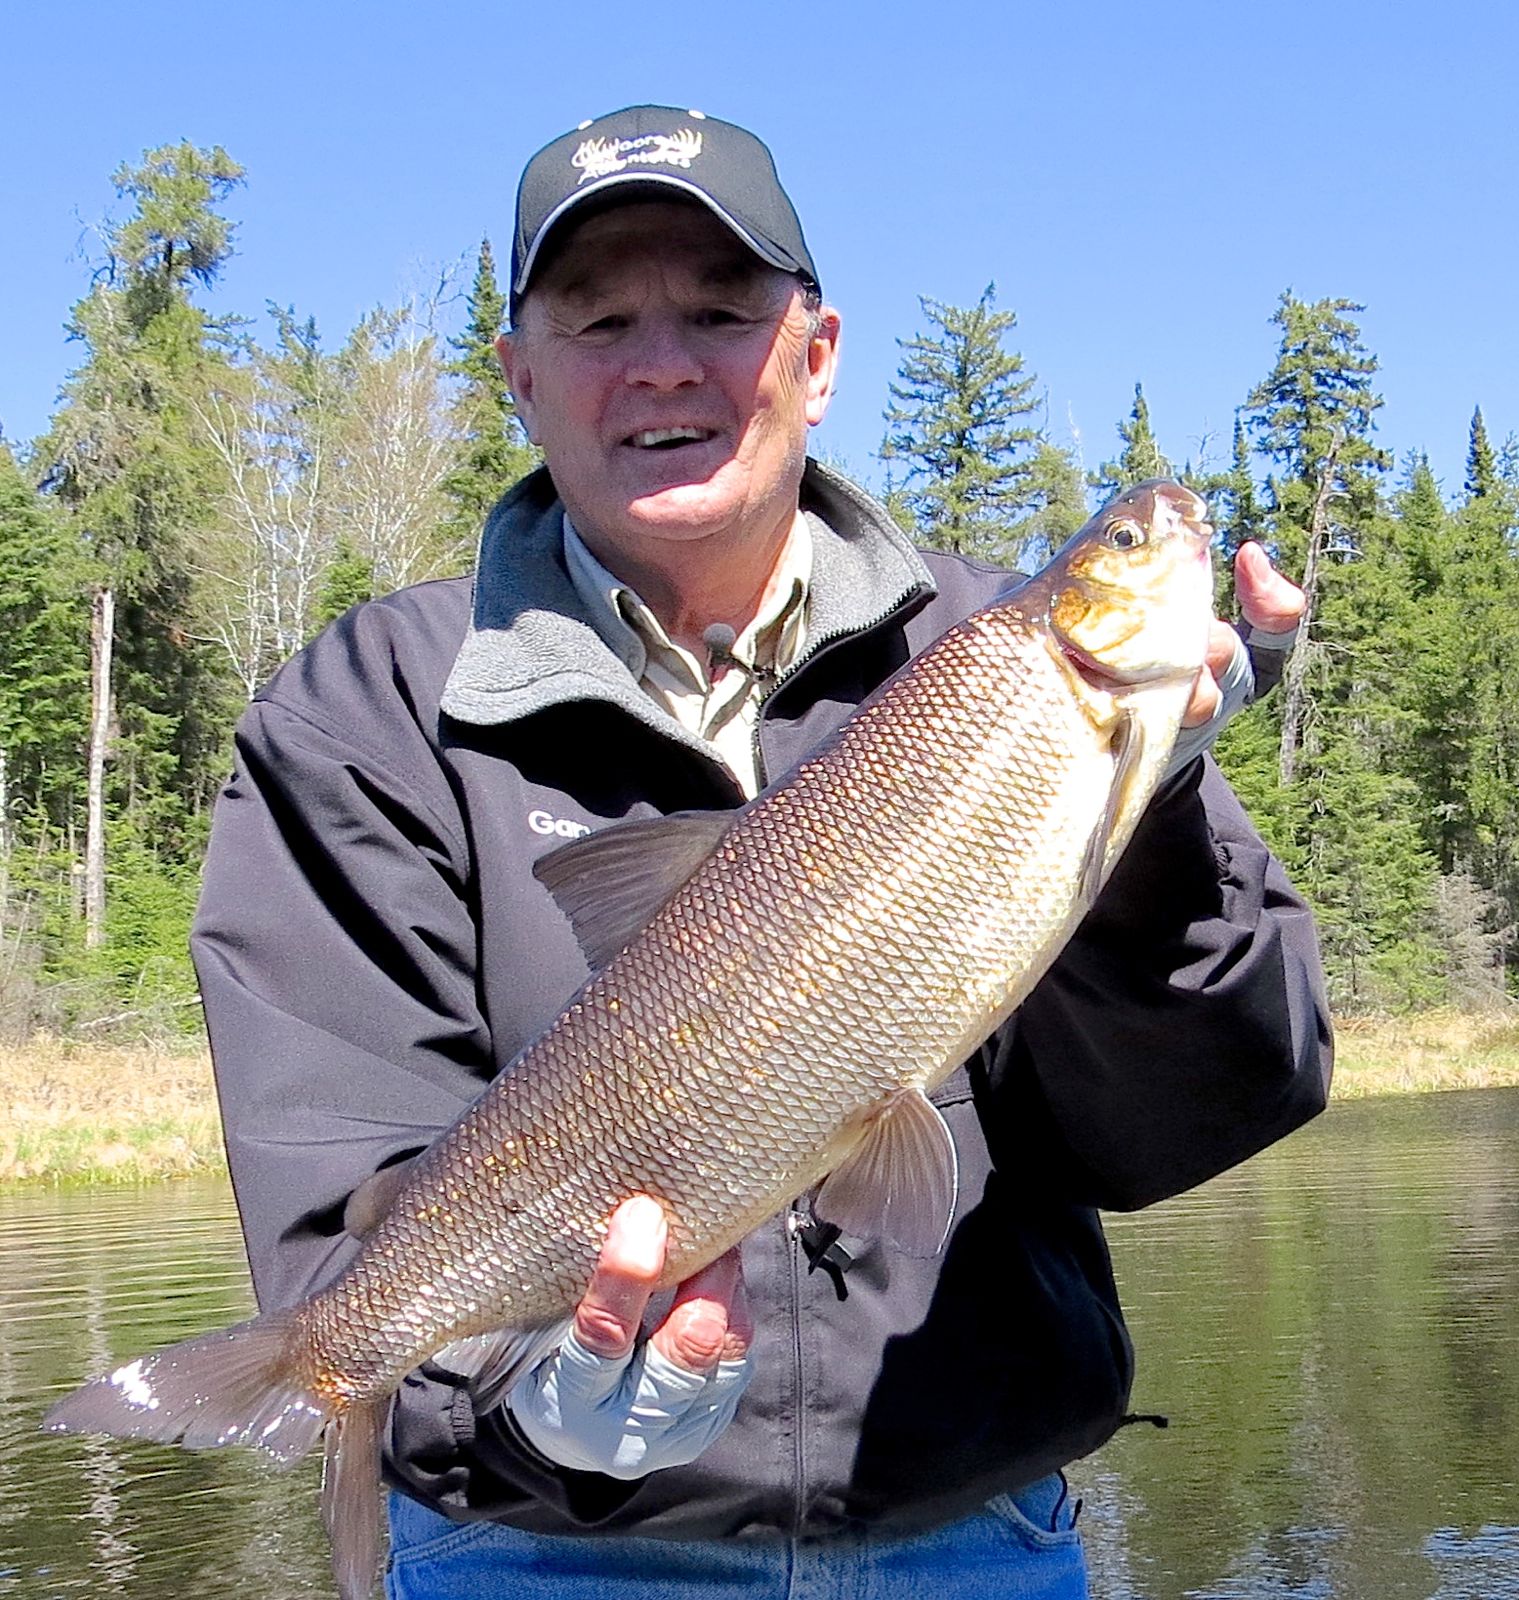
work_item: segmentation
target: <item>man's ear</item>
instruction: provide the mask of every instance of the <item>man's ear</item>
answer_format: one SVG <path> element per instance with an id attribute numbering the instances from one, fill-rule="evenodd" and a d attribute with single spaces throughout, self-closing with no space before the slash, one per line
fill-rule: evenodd
<path id="1" fill-rule="evenodd" d="M 538 444 L 534 421 L 531 365 L 520 343 L 520 335 L 501 332 L 493 343 L 505 382 L 512 395 L 517 416 L 532 444 Z"/>
<path id="2" fill-rule="evenodd" d="M 808 367 L 806 402 L 806 417 L 809 425 L 815 426 L 823 420 L 836 384 L 841 341 L 841 317 L 833 307 L 823 306 L 820 311 L 817 329 L 810 340 L 807 353 Z"/>

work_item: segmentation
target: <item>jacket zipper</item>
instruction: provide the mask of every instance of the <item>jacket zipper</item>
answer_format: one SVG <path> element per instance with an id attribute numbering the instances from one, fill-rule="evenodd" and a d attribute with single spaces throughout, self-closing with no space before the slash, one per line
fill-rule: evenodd
<path id="1" fill-rule="evenodd" d="M 805 1518 L 807 1461 L 804 1434 L 805 1425 L 803 1340 L 801 1325 L 801 1287 L 799 1230 L 806 1220 L 793 1208 L 788 1208 L 785 1218 L 789 1282 L 792 1342 L 793 1386 L 793 1537 L 801 1537 Z"/>
<path id="2" fill-rule="evenodd" d="M 864 623 L 854 627 L 837 629 L 809 642 L 801 655 L 764 693 L 758 707 L 751 736 L 752 753 L 760 790 L 768 785 L 769 776 L 761 744 L 761 734 L 766 707 L 780 689 L 794 679 L 799 672 L 842 641 L 856 641 L 875 631 L 923 592 L 921 587 L 916 587 L 895 600 L 881 613 Z"/>

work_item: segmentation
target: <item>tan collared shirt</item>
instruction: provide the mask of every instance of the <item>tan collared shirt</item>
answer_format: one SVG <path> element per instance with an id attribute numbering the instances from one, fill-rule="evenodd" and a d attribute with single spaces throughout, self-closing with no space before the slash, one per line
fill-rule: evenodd
<path id="1" fill-rule="evenodd" d="M 812 537 L 804 515 L 798 512 L 782 554 L 777 579 L 759 613 L 737 638 L 723 660 L 713 661 L 672 641 L 657 617 L 630 586 L 606 569 L 589 550 L 566 515 L 564 522 L 564 549 L 568 573 L 598 632 L 638 680 L 642 689 L 690 731 L 708 743 L 750 798 L 757 794 L 761 780 L 754 740 L 760 705 L 774 678 L 795 663 L 804 648 L 813 556 Z"/>

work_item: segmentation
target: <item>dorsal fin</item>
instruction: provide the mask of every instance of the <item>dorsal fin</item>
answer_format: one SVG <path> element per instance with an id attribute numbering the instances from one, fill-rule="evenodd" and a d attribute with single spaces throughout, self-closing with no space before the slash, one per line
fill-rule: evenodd
<path id="1" fill-rule="evenodd" d="M 532 869 L 568 918 L 593 971 L 607 964 L 651 919 L 707 858 L 741 813 L 733 811 L 677 812 L 669 816 L 621 823 L 565 845 L 542 857 Z"/>

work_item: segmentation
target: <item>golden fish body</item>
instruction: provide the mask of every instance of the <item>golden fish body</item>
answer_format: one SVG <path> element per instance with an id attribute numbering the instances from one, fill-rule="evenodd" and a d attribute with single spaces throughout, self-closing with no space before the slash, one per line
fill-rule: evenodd
<path id="1" fill-rule="evenodd" d="M 373 1411 L 410 1370 L 454 1341 L 498 1329 L 552 1329 L 569 1316 L 589 1281 L 612 1209 L 633 1192 L 656 1197 L 669 1219 L 668 1284 L 690 1275 L 824 1178 L 816 1209 L 846 1229 L 932 1249 L 953 1204 L 952 1156 L 934 1144 L 937 1116 L 922 1098 L 1012 1012 L 1054 960 L 1122 850 L 1162 773 L 1203 657 L 1212 605 L 1203 504 L 1180 486 L 1153 483 L 1128 492 L 1095 516 L 1036 578 L 953 629 L 882 688 L 820 750 L 734 819 L 695 820 L 709 844 L 661 907 L 414 1167 L 384 1218 L 340 1279 L 281 1319 L 278 1391 L 250 1418 L 199 1396 L 191 1407 L 169 1395 L 170 1352 L 126 1367 L 60 1403 L 50 1424 L 206 1442 L 240 1441 L 289 1457 L 347 1413 Z M 673 820 L 617 828 L 562 850 L 556 885 L 584 906 L 621 889 L 689 825 Z"/>

